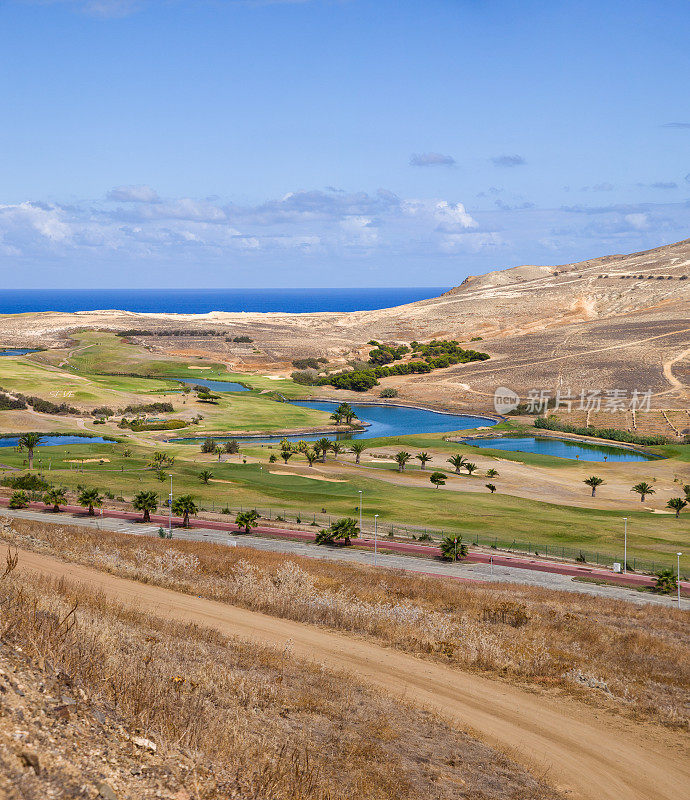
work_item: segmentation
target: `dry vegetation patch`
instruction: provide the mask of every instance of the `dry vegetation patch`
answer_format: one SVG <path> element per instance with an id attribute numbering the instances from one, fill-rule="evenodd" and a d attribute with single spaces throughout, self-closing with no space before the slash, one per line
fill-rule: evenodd
<path id="1" fill-rule="evenodd" d="M 690 615 L 677 609 L 629 604 L 625 602 L 513 584 L 468 585 L 441 578 L 291 556 L 207 543 L 162 540 L 72 527 L 57 528 L 30 521 L 16 520 L 5 524 L 1 535 L 9 542 L 57 555 L 120 575 L 295 620 L 366 635 L 402 650 L 543 689 L 565 691 L 632 717 L 687 728 L 689 720 L 690 661 L 688 654 Z"/>
<path id="2" fill-rule="evenodd" d="M 461 798 L 525 800 L 557 800 L 558 795 L 501 755 L 425 713 L 385 697 L 373 696 L 353 679 L 295 659 L 292 654 L 227 638 L 210 630 L 167 621 L 113 603 L 85 587 L 14 572 L 0 582 L 0 796 L 13 800 L 42 800 L 46 797 L 201 800 L 307 800 Z"/>

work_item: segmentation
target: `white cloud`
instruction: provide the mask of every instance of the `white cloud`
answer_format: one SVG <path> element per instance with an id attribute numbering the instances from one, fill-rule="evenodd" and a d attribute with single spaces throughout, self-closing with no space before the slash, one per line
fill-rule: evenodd
<path id="1" fill-rule="evenodd" d="M 409 162 L 410 166 L 424 167 L 437 166 L 456 166 L 456 161 L 452 156 L 434 152 L 429 152 L 427 153 L 420 153 L 411 155 Z"/>
<path id="2" fill-rule="evenodd" d="M 119 202 L 126 202 L 149 203 L 159 202 L 159 197 L 155 190 L 146 185 L 139 185 L 137 186 L 123 186 L 115 187 L 108 192 L 106 196 L 108 200 Z"/>

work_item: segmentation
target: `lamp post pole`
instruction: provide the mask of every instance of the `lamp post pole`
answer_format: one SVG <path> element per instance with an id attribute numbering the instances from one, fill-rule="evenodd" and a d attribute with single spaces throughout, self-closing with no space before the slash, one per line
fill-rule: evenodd
<path id="1" fill-rule="evenodd" d="M 172 538 L 172 513 L 173 491 L 173 476 L 174 475 L 170 474 L 170 482 L 169 505 L 169 519 L 168 534 L 168 538 Z"/>
<path id="2" fill-rule="evenodd" d="M 374 530 L 374 566 L 378 565 L 377 564 L 377 526 L 378 514 L 374 514 L 374 521 L 375 525 Z"/>
<path id="3" fill-rule="evenodd" d="M 360 535 L 362 532 L 362 490 L 358 490 L 359 496 L 359 521 Z"/>
<path id="4" fill-rule="evenodd" d="M 627 574 L 627 518 L 623 518 L 624 520 L 624 557 L 623 572 Z"/>
<path id="5" fill-rule="evenodd" d="M 680 557 L 682 554 L 681 552 L 677 552 L 677 596 L 678 606 L 680 609 L 681 597 L 681 590 L 680 569 Z"/>

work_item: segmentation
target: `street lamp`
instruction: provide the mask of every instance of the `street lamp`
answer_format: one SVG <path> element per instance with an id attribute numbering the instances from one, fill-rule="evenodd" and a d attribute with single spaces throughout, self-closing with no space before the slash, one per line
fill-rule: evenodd
<path id="1" fill-rule="evenodd" d="M 374 530 L 374 567 L 377 563 L 377 520 L 379 515 L 375 513 L 374 518 L 375 525 Z"/>
<path id="2" fill-rule="evenodd" d="M 359 496 L 359 522 L 360 534 L 362 531 L 362 490 L 358 490 Z"/>
<path id="3" fill-rule="evenodd" d="M 623 572 L 627 574 L 627 518 L 623 518 L 624 520 L 624 557 Z"/>
<path id="4" fill-rule="evenodd" d="M 680 557 L 682 554 L 681 552 L 677 552 L 677 594 L 678 606 L 680 609 L 681 595 L 681 590 L 680 569 Z"/>
<path id="5" fill-rule="evenodd" d="M 172 514 L 173 492 L 173 476 L 174 475 L 170 474 L 170 482 L 169 505 L 169 517 L 168 538 L 172 538 Z"/>

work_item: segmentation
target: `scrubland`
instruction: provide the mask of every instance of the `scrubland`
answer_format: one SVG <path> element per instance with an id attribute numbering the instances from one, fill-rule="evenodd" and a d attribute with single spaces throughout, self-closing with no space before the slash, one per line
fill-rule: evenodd
<path id="1" fill-rule="evenodd" d="M 1 537 L 9 543 L 53 554 L 122 576 L 292 619 L 365 636 L 399 649 L 551 693 L 565 692 L 629 717 L 687 729 L 689 720 L 690 659 L 686 658 L 690 639 L 690 615 L 682 610 L 629 604 L 625 602 L 519 585 L 463 584 L 447 579 L 297 557 L 206 543 L 163 540 L 20 520 L 5 523 Z"/>
<path id="2" fill-rule="evenodd" d="M 9 800 L 44 800 L 48 797 L 147 800 L 164 797 L 179 800 L 309 800 L 471 798 L 486 800 L 556 800 L 560 795 L 503 756 L 425 712 L 364 689 L 355 679 L 297 659 L 288 652 L 240 642 L 204 628 L 171 622 L 115 604 L 89 588 L 13 571 L 0 581 L 0 796 Z M 192 569 L 194 558 L 173 548 L 165 553 L 152 549 L 153 577 Z"/>

